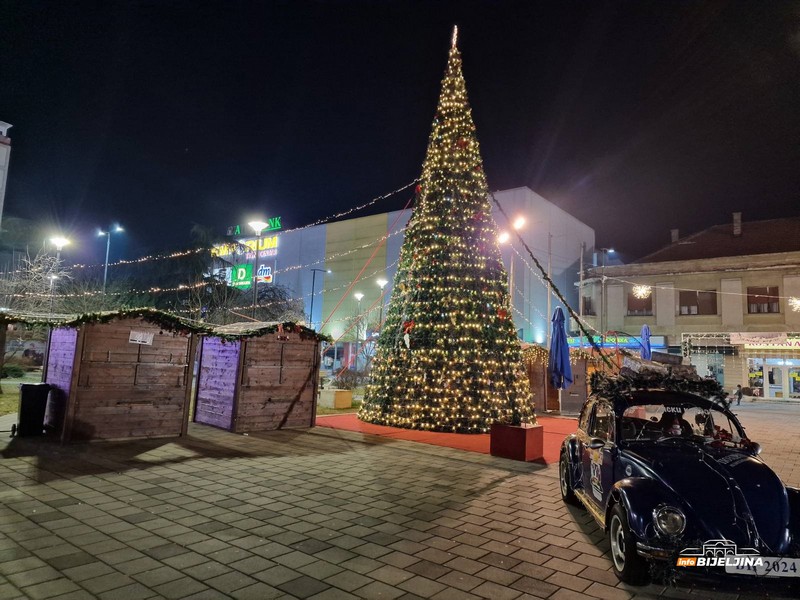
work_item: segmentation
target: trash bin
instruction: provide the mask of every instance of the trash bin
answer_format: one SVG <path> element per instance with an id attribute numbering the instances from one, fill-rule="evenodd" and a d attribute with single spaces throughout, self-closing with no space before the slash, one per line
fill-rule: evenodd
<path id="1" fill-rule="evenodd" d="M 45 414 L 48 396 L 51 386 L 45 382 L 38 384 L 20 384 L 20 398 L 18 416 L 18 422 L 17 435 L 21 437 L 43 435 Z"/>

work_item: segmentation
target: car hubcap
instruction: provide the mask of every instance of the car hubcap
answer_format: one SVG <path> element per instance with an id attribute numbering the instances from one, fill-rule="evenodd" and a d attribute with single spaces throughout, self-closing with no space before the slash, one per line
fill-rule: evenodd
<path id="1" fill-rule="evenodd" d="M 563 458 L 560 462 L 560 483 L 562 496 L 566 497 L 569 491 L 567 479 L 567 467 L 566 462 Z"/>
<path id="2" fill-rule="evenodd" d="M 618 516 L 614 514 L 610 528 L 610 543 L 612 558 L 615 566 L 618 571 L 624 570 L 625 564 L 625 548 L 624 529 Z"/>

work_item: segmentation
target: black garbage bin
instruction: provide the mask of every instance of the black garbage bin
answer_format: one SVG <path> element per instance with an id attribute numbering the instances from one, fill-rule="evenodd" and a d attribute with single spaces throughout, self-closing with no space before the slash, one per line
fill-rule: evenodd
<path id="1" fill-rule="evenodd" d="M 20 398 L 18 416 L 18 422 L 17 435 L 21 437 L 43 435 L 44 429 L 44 422 L 48 396 L 51 386 L 46 383 L 38 384 L 20 384 Z"/>

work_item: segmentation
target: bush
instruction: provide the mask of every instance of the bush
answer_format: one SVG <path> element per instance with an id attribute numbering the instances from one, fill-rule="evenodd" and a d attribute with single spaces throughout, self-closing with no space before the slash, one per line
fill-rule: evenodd
<path id="1" fill-rule="evenodd" d="M 2 373 L 0 377 L 5 378 L 22 378 L 25 374 L 25 370 L 17 364 L 4 364 L 2 369 Z"/>
<path id="2" fill-rule="evenodd" d="M 366 383 L 367 377 L 365 373 L 361 371 L 356 371 L 346 370 L 333 380 L 335 388 L 339 389 L 352 390 Z"/>

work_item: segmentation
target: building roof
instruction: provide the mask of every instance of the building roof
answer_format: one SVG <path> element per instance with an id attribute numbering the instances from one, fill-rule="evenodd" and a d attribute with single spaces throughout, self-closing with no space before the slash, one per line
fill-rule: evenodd
<path id="1" fill-rule="evenodd" d="M 741 235 L 733 235 L 733 223 L 713 226 L 707 229 L 683 238 L 653 253 L 632 262 L 636 264 L 703 259 L 792 252 L 800 251 L 800 217 L 787 218 L 747 222 L 741 222 Z"/>

